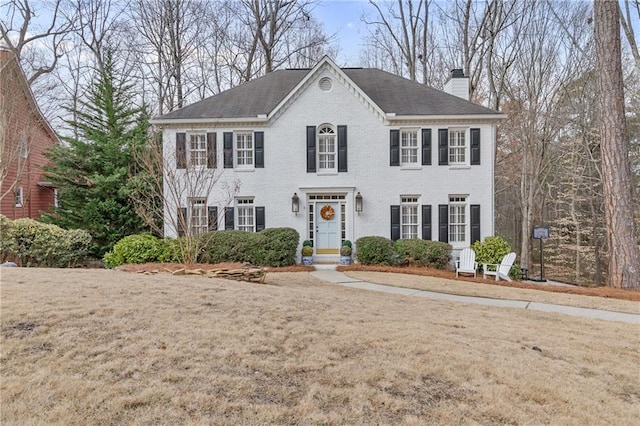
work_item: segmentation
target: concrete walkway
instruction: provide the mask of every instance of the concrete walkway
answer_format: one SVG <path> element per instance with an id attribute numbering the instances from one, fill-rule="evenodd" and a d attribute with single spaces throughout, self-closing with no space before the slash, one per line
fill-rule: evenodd
<path id="1" fill-rule="evenodd" d="M 576 316 L 595 319 L 623 322 L 634 324 L 640 324 L 640 315 L 611 311 L 534 302 L 504 299 L 498 299 L 456 295 L 377 284 L 367 282 L 349 277 L 343 273 L 336 271 L 334 265 L 316 265 L 316 270 L 310 274 L 321 280 L 352 288 L 380 292 L 397 295 L 427 298 L 436 300 L 466 303 L 497 307 L 518 308 Z"/>

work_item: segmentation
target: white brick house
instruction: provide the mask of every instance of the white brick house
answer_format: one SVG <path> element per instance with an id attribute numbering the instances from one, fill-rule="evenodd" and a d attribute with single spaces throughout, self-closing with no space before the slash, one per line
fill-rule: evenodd
<path id="1" fill-rule="evenodd" d="M 376 69 L 339 68 L 326 56 L 312 69 L 280 70 L 191 105 L 156 118 L 151 122 L 163 129 L 164 156 L 177 173 L 190 167 L 214 169 L 217 181 L 211 190 L 180 194 L 174 202 L 165 189 L 165 235 L 173 237 L 182 232 L 197 232 L 207 229 L 241 229 L 253 231 L 276 227 L 291 227 L 299 232 L 302 240 L 313 240 L 315 260 L 335 260 L 343 239 L 354 241 L 363 236 L 379 235 L 393 239 L 412 238 L 447 241 L 457 250 L 467 247 L 474 241 L 494 233 L 494 153 L 497 124 L 505 115 L 460 98 L 468 95 L 468 79 L 455 71 L 446 89 L 455 96 Z M 176 224 L 175 216 L 186 218 L 184 225 Z"/>

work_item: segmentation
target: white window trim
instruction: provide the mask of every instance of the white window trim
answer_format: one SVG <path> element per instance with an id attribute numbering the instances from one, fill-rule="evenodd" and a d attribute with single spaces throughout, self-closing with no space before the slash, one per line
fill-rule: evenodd
<path id="1" fill-rule="evenodd" d="M 420 197 L 415 195 L 405 195 L 401 196 L 400 209 L 400 239 L 419 239 L 420 223 Z M 407 223 L 404 222 L 404 207 L 411 207 L 415 208 L 415 222 Z M 410 226 L 415 227 L 415 236 L 409 237 L 405 235 L 404 228 L 406 226 Z"/>
<path id="2" fill-rule="evenodd" d="M 448 129 L 448 141 L 447 152 L 448 164 L 454 168 L 465 168 L 470 167 L 470 153 L 469 149 L 470 139 L 470 133 L 468 128 L 454 127 Z M 464 161 L 460 162 L 455 162 L 451 161 L 451 152 L 452 148 L 451 144 L 452 138 L 451 136 L 452 132 L 463 132 L 465 140 L 465 143 L 463 147 L 464 153 Z M 459 149 L 461 147 L 457 146 L 453 148 Z"/>
<path id="3" fill-rule="evenodd" d="M 24 207 L 24 191 L 23 187 L 19 187 L 16 191 L 15 194 L 16 197 L 15 202 L 15 207 L 21 208 Z"/>
<path id="4" fill-rule="evenodd" d="M 187 163 L 189 167 L 206 167 L 208 158 L 207 145 L 207 133 L 204 131 L 196 131 L 187 133 Z M 204 144 L 204 148 L 192 149 L 192 137 L 202 138 L 202 140 L 197 142 L 199 145 L 202 141 Z M 197 165 L 193 163 L 194 157 L 194 152 L 204 153 L 204 157 L 200 157 L 199 156 L 200 160 Z"/>
<path id="5" fill-rule="evenodd" d="M 255 137 L 253 131 L 245 130 L 239 131 L 233 131 L 233 141 L 234 167 L 238 170 L 255 170 Z M 251 149 L 243 148 L 242 147 L 242 151 L 250 153 L 247 159 L 250 159 L 251 164 L 239 164 L 239 153 L 240 151 L 238 137 L 242 135 L 243 136 L 249 136 L 251 141 Z"/>
<path id="6" fill-rule="evenodd" d="M 450 244 L 455 247 L 464 247 L 468 246 L 470 227 L 470 222 L 469 224 L 470 217 L 468 195 L 459 195 L 453 194 L 449 196 L 448 211 L 448 232 Z M 460 223 L 456 222 L 455 224 L 451 222 L 451 208 L 454 207 L 463 207 L 464 218 L 464 222 Z M 453 241 L 451 229 L 452 226 L 464 226 L 464 239 L 460 241 Z"/>
<path id="7" fill-rule="evenodd" d="M 421 169 L 421 145 L 419 140 L 420 132 L 418 128 L 400 128 L 400 164 L 401 168 L 406 169 Z M 415 147 L 410 148 L 403 146 L 403 134 L 408 132 L 415 133 Z M 406 149 L 415 149 L 416 154 L 415 158 L 415 162 L 403 162 L 403 151 Z"/>
<path id="8" fill-rule="evenodd" d="M 189 199 L 188 224 L 190 232 L 190 235 L 197 235 L 208 232 L 208 210 L 207 201 L 206 197 L 195 197 Z M 202 209 L 202 214 L 199 216 L 200 220 L 199 224 L 194 224 L 195 217 L 194 212 L 197 204 L 198 209 Z"/>
<path id="9" fill-rule="evenodd" d="M 330 175 L 338 173 L 338 146 L 336 126 L 328 123 L 325 123 L 318 126 L 317 131 L 316 144 L 317 148 L 316 149 L 317 173 L 323 175 Z M 324 136 L 329 136 L 333 137 L 333 151 L 322 154 L 320 153 L 321 138 Z M 333 161 L 334 167 L 330 168 L 322 168 L 321 165 L 320 155 L 333 155 Z M 332 133 L 321 133 L 322 128 L 329 128 Z"/>
<path id="10" fill-rule="evenodd" d="M 253 198 L 236 198 L 235 203 L 235 214 L 234 221 L 236 230 L 241 230 L 249 232 L 255 232 L 256 226 L 256 218 L 254 200 Z M 251 225 L 241 224 L 241 211 L 245 211 L 250 212 L 250 215 L 245 216 L 251 219 Z"/>

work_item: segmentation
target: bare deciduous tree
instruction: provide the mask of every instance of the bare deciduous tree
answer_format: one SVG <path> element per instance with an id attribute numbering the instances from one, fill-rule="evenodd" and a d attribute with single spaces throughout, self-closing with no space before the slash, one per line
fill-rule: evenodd
<path id="1" fill-rule="evenodd" d="M 60 0 L 53 1 L 50 9 L 45 8 L 46 3 L 36 2 L 36 5 L 42 8 L 38 10 L 34 9 L 30 0 L 10 0 L 1 6 L 3 14 L 9 18 L 7 21 L 0 21 L 0 34 L 3 44 L 14 52 L 22 64 L 29 84 L 31 84 L 40 77 L 53 71 L 64 52 L 63 46 L 65 38 L 71 30 L 73 25 L 73 20 L 63 8 L 64 2 Z M 38 12 L 47 17 L 45 27 L 41 28 L 35 21 Z"/>
<path id="2" fill-rule="evenodd" d="M 636 73 L 640 73 L 640 54 L 636 38 L 636 34 L 634 30 L 634 22 L 638 22 L 640 19 L 640 0 L 624 0 L 624 9 L 620 15 L 621 20 L 620 21 L 626 38 L 635 62 Z"/>
<path id="3" fill-rule="evenodd" d="M 207 166 L 191 164 L 192 159 L 185 156 L 179 159 L 174 144 L 163 144 L 161 134 L 151 135 L 146 146 L 134 154 L 138 170 L 132 185 L 135 189 L 130 197 L 139 216 L 160 236 L 174 233 L 181 237 L 177 240 L 183 263 L 196 263 L 198 256 L 208 242 L 201 235 L 209 230 L 222 229 L 224 224 L 224 213 L 211 210 L 207 206 L 216 205 L 230 206 L 241 185 L 236 181 L 226 189 L 224 199 L 211 199 L 214 186 L 218 185 L 222 170 L 216 167 L 216 158 L 206 158 Z M 199 206 L 202 201 L 205 214 L 196 214 L 194 208 Z"/>
<path id="4" fill-rule="evenodd" d="M 406 75 L 410 80 L 417 81 L 420 64 L 426 64 L 428 27 L 429 23 L 429 11 L 430 1 L 399 0 L 395 3 L 389 2 L 381 3 L 371 0 L 369 2 L 376 11 L 376 17 L 370 20 L 364 17 L 364 22 L 371 27 L 371 33 L 374 43 L 383 48 L 398 69 L 398 73 Z M 422 66 L 423 80 L 426 71 Z"/>

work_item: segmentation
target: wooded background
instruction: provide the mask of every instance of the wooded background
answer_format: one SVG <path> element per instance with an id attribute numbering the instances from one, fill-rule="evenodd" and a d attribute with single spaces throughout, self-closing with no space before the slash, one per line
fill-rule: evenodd
<path id="1" fill-rule="evenodd" d="M 163 114 L 278 69 L 312 67 L 324 54 L 336 59 L 340 66 L 376 67 L 437 88 L 442 88 L 453 68 L 462 68 L 471 81 L 471 100 L 509 115 L 499 128 L 496 152 L 496 234 L 504 237 L 518 254 L 519 263 L 538 276 L 538 242 L 531 239 L 532 226 L 550 226 L 551 238 L 545 242 L 546 277 L 584 284 L 606 284 L 610 256 L 603 190 L 602 153 L 593 3 L 580 1 L 484 0 L 368 2 L 361 18 L 367 31 L 358 56 L 341 61 L 340 39 L 327 31 L 316 15 L 317 1 L 265 0 L 213 1 L 161 0 L 6 0 L 0 3 L 0 28 L 3 45 L 17 54 L 40 107 L 58 133 L 78 138 L 76 122 L 96 74 L 104 71 L 107 56 L 120 85 L 132 87 L 132 104 L 146 107 L 151 115 Z M 640 19 L 640 0 L 620 0 L 619 7 L 622 43 L 622 71 L 626 117 L 626 141 L 634 194 L 619 194 L 631 203 L 638 224 L 640 205 L 637 195 L 640 183 L 640 57 L 636 40 Z"/>

